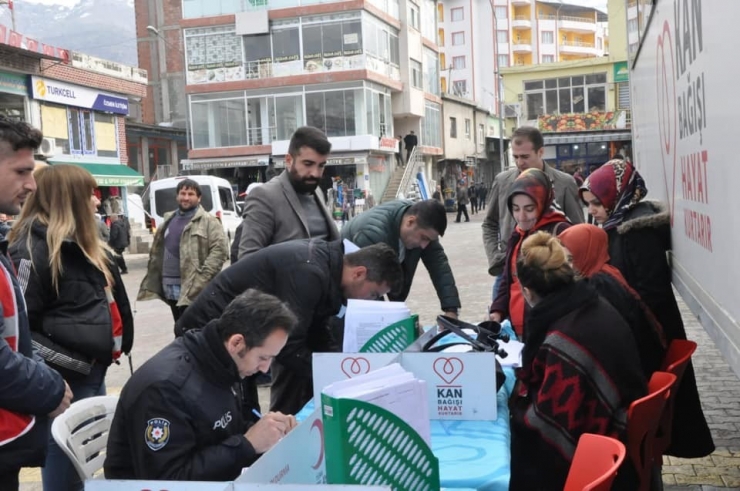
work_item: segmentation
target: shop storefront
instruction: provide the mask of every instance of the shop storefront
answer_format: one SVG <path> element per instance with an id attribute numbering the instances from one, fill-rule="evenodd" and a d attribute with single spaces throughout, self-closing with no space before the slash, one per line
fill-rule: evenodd
<path id="1" fill-rule="evenodd" d="M 618 156 L 631 158 L 632 153 L 631 144 L 631 135 L 630 130 L 622 131 L 581 133 L 549 134 L 543 135 L 545 140 L 545 150 L 544 157 L 546 161 L 560 170 L 572 174 L 579 170 L 584 177 L 589 174 L 609 160 Z"/>
<path id="2" fill-rule="evenodd" d="M 192 175 L 205 174 L 221 177 L 232 183 L 236 194 L 244 192 L 250 183 L 257 182 L 266 182 L 268 166 L 270 159 L 270 155 L 253 155 L 247 156 L 224 158 L 186 159 L 181 161 L 181 167 L 184 173 Z"/>
<path id="3" fill-rule="evenodd" d="M 27 85 L 27 77 L 23 75 L 0 71 L 0 114 L 10 119 L 24 121 L 28 121 L 27 112 L 27 96 L 28 92 Z"/>
<path id="4" fill-rule="evenodd" d="M 119 125 L 125 124 L 124 118 L 128 113 L 128 103 L 127 98 L 81 86 L 35 76 L 30 76 L 29 81 L 29 92 L 40 115 L 41 127 L 44 134 L 43 151 L 51 165 L 63 163 L 77 165 L 86 169 L 94 176 L 98 185 L 98 196 L 103 204 L 100 211 L 102 215 L 127 213 L 127 186 L 144 186 L 143 176 L 121 162 L 121 152 L 127 152 L 120 136 Z"/>

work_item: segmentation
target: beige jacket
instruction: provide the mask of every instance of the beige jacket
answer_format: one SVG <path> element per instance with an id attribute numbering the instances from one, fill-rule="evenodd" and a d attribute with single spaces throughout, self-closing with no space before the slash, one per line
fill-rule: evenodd
<path id="1" fill-rule="evenodd" d="M 222 222 L 207 212 L 199 205 L 195 214 L 183 231 L 180 242 L 181 293 L 177 306 L 186 306 L 192 303 L 209 282 L 219 273 L 228 257 L 228 240 L 224 232 Z M 137 300 L 161 299 L 165 300 L 162 282 L 162 276 L 164 256 L 164 233 L 175 212 L 170 212 L 165 215 L 164 223 L 157 231 L 152 245 L 146 274 L 141 284 Z"/>

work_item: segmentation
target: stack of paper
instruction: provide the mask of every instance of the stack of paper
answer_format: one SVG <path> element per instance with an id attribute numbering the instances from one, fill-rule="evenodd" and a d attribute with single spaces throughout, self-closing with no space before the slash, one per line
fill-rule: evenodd
<path id="1" fill-rule="evenodd" d="M 326 386 L 321 393 L 334 399 L 354 399 L 364 401 L 380 407 L 394 414 L 415 430 L 427 444 L 431 445 L 430 420 L 427 398 L 427 383 L 415 377 L 412 373 L 407 371 L 396 362 L 387 366 L 360 376 Z"/>
<path id="2" fill-rule="evenodd" d="M 391 302 L 349 299 L 345 315 L 343 351 L 347 353 L 357 353 L 362 346 L 378 332 L 392 324 L 410 317 L 410 311 L 404 302 Z"/>

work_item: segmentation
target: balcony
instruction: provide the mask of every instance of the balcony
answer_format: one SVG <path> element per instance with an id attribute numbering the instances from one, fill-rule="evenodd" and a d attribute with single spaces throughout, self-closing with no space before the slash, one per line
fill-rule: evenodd
<path id="1" fill-rule="evenodd" d="M 590 43 L 586 43 L 569 41 L 562 41 L 559 46 L 559 50 L 561 54 L 577 55 L 586 56 L 599 56 L 599 51 L 594 45 Z"/>
<path id="2" fill-rule="evenodd" d="M 515 42 L 512 46 L 512 52 L 517 53 L 532 53 L 532 47 L 530 43 L 520 42 Z"/>
<path id="3" fill-rule="evenodd" d="M 511 0 L 511 4 L 514 6 L 528 6 L 532 5 L 532 1 L 530 0 Z"/>
<path id="4" fill-rule="evenodd" d="M 525 16 L 515 16 L 511 22 L 511 28 L 514 30 L 531 29 L 532 25 L 530 18 Z"/>
<path id="5" fill-rule="evenodd" d="M 598 27 L 595 21 L 595 19 L 589 18 L 566 16 L 561 15 L 559 18 L 559 22 L 558 27 L 563 30 L 571 31 L 575 32 L 594 33 L 597 31 Z"/>

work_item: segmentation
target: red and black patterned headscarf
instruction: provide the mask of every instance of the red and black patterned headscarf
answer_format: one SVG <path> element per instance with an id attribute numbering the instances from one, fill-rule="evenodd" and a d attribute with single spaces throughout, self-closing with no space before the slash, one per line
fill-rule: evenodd
<path id="1" fill-rule="evenodd" d="M 615 228 L 621 224 L 627 212 L 633 208 L 646 196 L 648 192 L 643 179 L 630 163 L 619 159 L 609 161 L 592 173 L 588 177 L 580 188 L 578 193 L 583 201 L 583 191 L 589 191 L 599 200 L 604 207 L 608 217 L 603 226 L 604 230 Z"/>
<path id="2" fill-rule="evenodd" d="M 542 218 L 550 209 L 554 201 L 554 192 L 551 181 L 543 171 L 531 168 L 524 171 L 519 175 L 511 186 L 507 200 L 507 205 L 510 213 L 512 213 L 512 205 L 513 197 L 517 194 L 524 194 L 530 197 L 536 203 L 538 220 Z"/>

